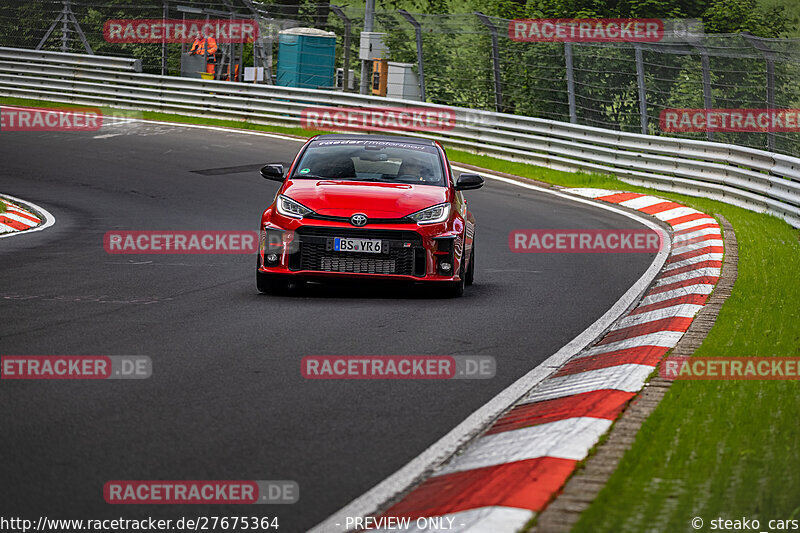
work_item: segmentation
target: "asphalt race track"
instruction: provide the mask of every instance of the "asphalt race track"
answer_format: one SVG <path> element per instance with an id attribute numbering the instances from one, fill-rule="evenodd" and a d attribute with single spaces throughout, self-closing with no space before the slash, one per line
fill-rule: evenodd
<path id="1" fill-rule="evenodd" d="M 430 299 L 426 291 L 376 285 L 364 287 L 311 285 L 285 298 L 257 294 L 252 255 L 107 255 L 102 235 L 109 230 L 257 230 L 261 211 L 270 202 L 279 184 L 262 179 L 255 169 L 265 162 L 289 163 L 301 143 L 262 136 L 135 122 L 88 133 L 0 133 L 0 191 L 38 204 L 56 216 L 56 225 L 44 231 L 0 239 L 0 352 L 4 355 L 149 355 L 153 361 L 153 377 L 142 381 L 0 381 L 0 503 L 9 513 L 26 518 L 126 518 L 198 516 L 279 516 L 282 532 L 309 529 L 404 465 L 487 401 L 561 347 L 596 320 L 640 277 L 654 257 L 648 254 L 513 254 L 508 247 L 508 232 L 525 228 L 608 229 L 644 227 L 633 220 L 606 210 L 492 180 L 482 189 L 465 193 L 477 219 L 476 282 L 460 300 Z M 110 480 L 296 480 L 300 485 L 300 501 L 292 506 L 111 506 L 103 500 L 103 484 Z M 497 377 L 489 380 L 417 381 L 303 380 L 299 362 L 305 355 L 493 355 L 497 361 Z"/>

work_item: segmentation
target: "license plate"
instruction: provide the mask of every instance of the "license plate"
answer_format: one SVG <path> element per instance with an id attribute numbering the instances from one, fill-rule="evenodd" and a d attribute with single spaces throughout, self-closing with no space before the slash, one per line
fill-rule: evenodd
<path id="1" fill-rule="evenodd" d="M 382 253 L 382 241 L 378 239 L 359 239 L 334 237 L 334 250 L 340 252 L 378 253 Z"/>

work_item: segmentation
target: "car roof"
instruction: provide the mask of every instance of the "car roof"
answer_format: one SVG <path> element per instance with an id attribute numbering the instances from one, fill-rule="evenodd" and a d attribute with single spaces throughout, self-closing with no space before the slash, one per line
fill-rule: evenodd
<path id="1" fill-rule="evenodd" d="M 366 140 L 389 141 L 423 145 L 432 146 L 436 145 L 435 141 L 424 139 L 391 135 L 363 134 L 326 134 L 322 135 L 314 136 L 313 140 Z"/>

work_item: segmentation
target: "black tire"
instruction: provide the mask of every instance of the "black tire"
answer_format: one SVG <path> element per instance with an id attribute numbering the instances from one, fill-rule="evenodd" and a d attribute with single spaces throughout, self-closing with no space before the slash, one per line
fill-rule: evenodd
<path id="1" fill-rule="evenodd" d="M 289 290 L 290 281 L 287 277 L 277 274 L 269 274 L 260 272 L 256 272 L 256 282 L 258 291 L 265 294 L 278 295 L 285 294 Z"/>
<path id="2" fill-rule="evenodd" d="M 460 281 L 450 282 L 446 282 L 446 286 L 443 290 L 443 296 L 447 298 L 457 298 L 462 296 L 464 292 L 465 284 L 465 279 L 466 277 L 464 273 L 463 262 L 460 269 Z"/>
<path id="3" fill-rule="evenodd" d="M 445 290 L 444 294 L 446 298 L 457 298 L 463 296 L 465 284 L 463 277 L 461 281 L 453 282 L 448 282 L 448 286 Z"/>
<path id="4" fill-rule="evenodd" d="M 474 283 L 474 274 L 475 260 L 474 253 L 475 243 L 473 240 L 469 262 L 469 265 L 465 277 L 465 284 L 469 286 Z"/>
<path id="5" fill-rule="evenodd" d="M 286 276 L 278 274 L 272 274 L 260 272 L 259 269 L 261 263 L 260 257 L 257 253 L 256 260 L 257 264 L 256 277 L 256 283 L 259 293 L 277 295 L 284 294 L 289 291 L 290 279 Z"/>

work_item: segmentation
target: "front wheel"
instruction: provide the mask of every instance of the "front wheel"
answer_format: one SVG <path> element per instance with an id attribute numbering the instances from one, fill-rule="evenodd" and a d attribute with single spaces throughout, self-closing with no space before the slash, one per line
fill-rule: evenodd
<path id="1" fill-rule="evenodd" d="M 460 269 L 459 281 L 450 282 L 446 282 L 446 287 L 443 288 L 443 296 L 447 298 L 455 298 L 463 296 L 465 286 L 466 278 L 462 262 Z"/>
<path id="2" fill-rule="evenodd" d="M 287 277 L 277 274 L 269 274 L 258 271 L 257 270 L 256 275 L 257 288 L 260 293 L 275 295 L 285 294 L 288 290 L 290 282 Z"/>
<path id="3" fill-rule="evenodd" d="M 473 240 L 469 262 L 469 265 L 466 273 L 465 280 L 466 285 L 472 285 L 474 282 L 474 275 L 475 261 L 474 252 L 475 244 Z"/>
<path id="4" fill-rule="evenodd" d="M 446 298 L 457 298 L 462 296 L 464 292 L 465 282 L 464 277 L 460 281 L 452 282 L 447 282 L 448 286 L 444 289 L 443 293 Z"/>

